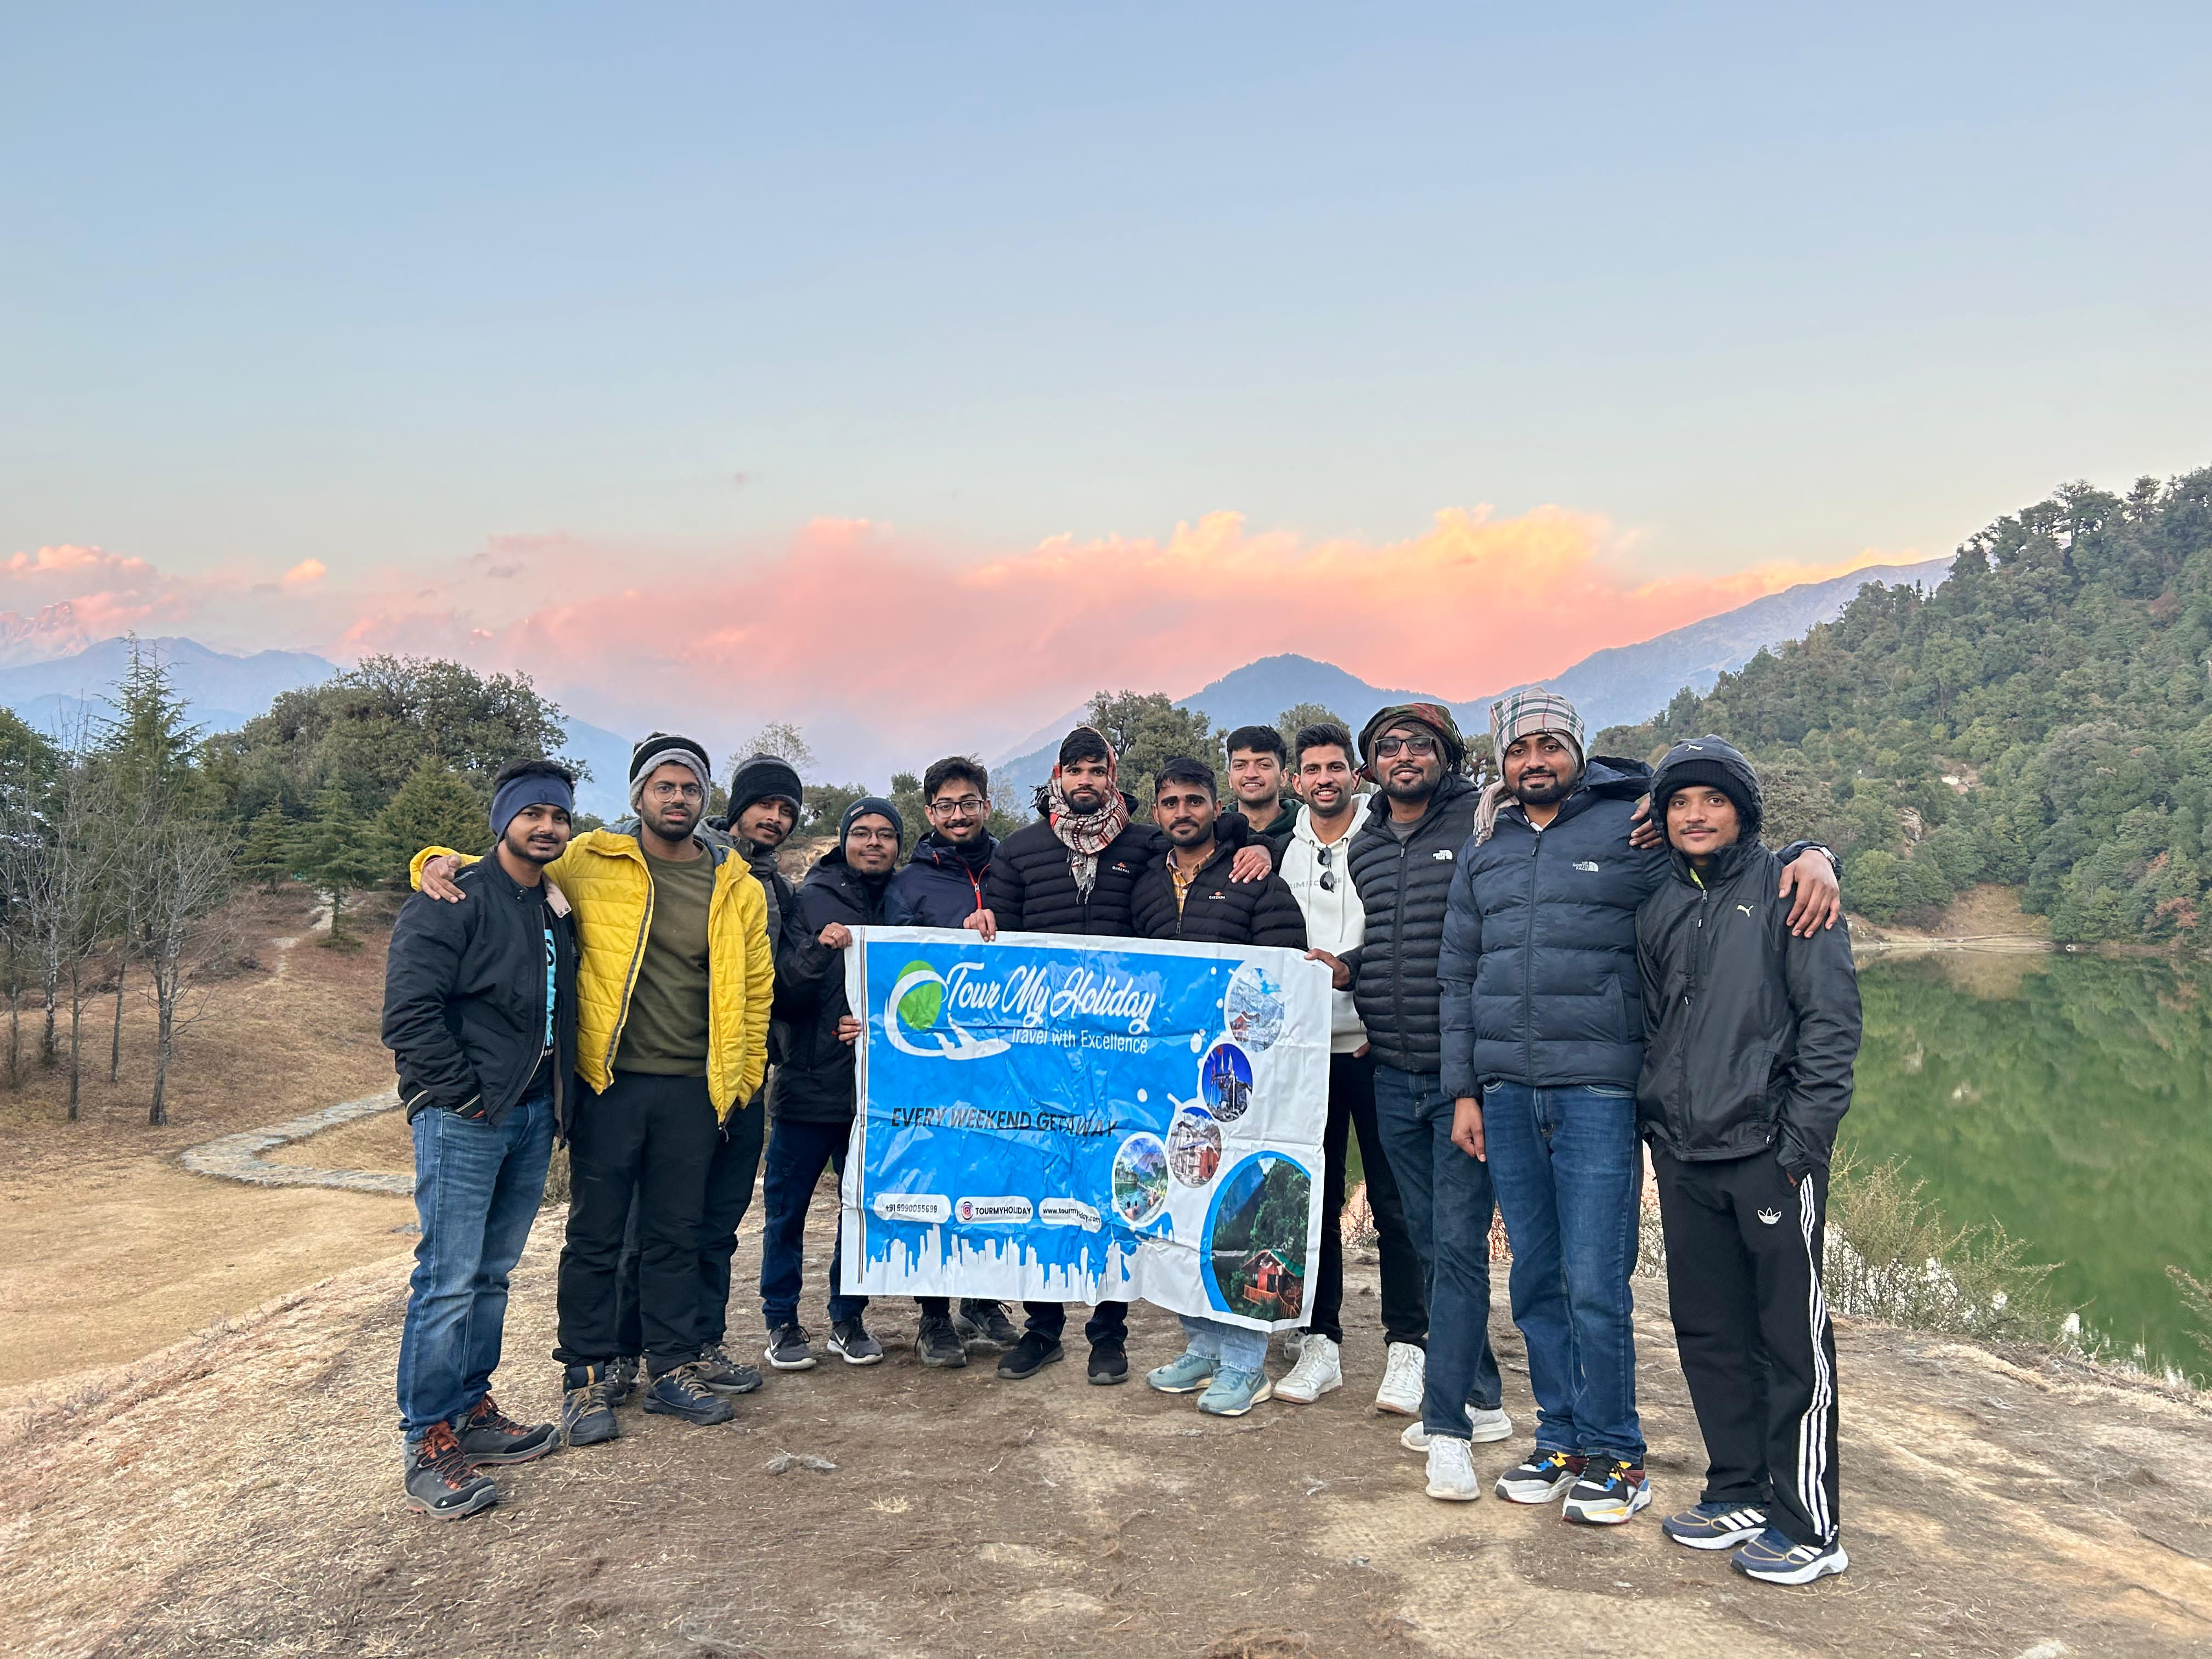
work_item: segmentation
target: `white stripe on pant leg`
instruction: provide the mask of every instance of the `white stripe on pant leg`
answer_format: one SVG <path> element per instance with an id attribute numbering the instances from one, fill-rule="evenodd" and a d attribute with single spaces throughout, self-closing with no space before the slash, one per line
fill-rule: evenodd
<path id="1" fill-rule="evenodd" d="M 1797 1184 L 1802 1234 L 1807 1252 L 1809 1274 L 1808 1316 L 1814 1380 L 1813 1394 L 1800 1425 L 1798 1474 L 1801 1498 L 1806 1512 L 1824 1541 L 1833 1533 L 1833 1522 L 1826 1507 L 1824 1480 L 1826 1466 L 1826 1417 L 1833 1404 L 1832 1380 L 1821 1338 L 1827 1317 L 1819 1261 L 1813 1249 L 1817 1215 L 1809 1171 Z"/>

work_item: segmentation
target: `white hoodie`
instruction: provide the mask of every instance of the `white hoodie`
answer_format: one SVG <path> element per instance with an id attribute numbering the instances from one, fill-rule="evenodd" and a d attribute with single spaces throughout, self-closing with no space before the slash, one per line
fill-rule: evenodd
<path id="1" fill-rule="evenodd" d="M 1364 909 L 1350 876 L 1349 853 L 1358 821 L 1357 808 L 1343 836 L 1326 847 L 1311 830 L 1310 812 L 1300 805 L 1291 837 L 1285 844 L 1280 875 L 1292 892 L 1304 916 L 1310 948 L 1322 950 L 1340 957 L 1363 943 L 1364 933 Z M 1348 989 L 1332 992 L 1332 1053 L 1352 1054 L 1367 1043 L 1367 1036 L 1357 1012 L 1352 992 Z M 1324 872 L 1333 878 L 1329 889 L 1321 885 Z"/>

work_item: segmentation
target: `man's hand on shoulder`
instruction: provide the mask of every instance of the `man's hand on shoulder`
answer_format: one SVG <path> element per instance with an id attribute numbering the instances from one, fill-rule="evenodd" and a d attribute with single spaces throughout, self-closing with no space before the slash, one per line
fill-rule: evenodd
<path id="1" fill-rule="evenodd" d="M 1632 814 L 1630 845 L 1638 850 L 1650 850 L 1664 846 L 1663 835 L 1652 817 L 1650 797 L 1647 794 L 1638 800 Z"/>
<path id="2" fill-rule="evenodd" d="M 1807 850 L 1783 870 L 1778 888 L 1778 896 L 1793 900 L 1786 923 L 1790 935 L 1808 939 L 1824 929 L 1832 928 L 1844 913 L 1834 863 L 1825 851 L 1814 847 Z"/>
<path id="3" fill-rule="evenodd" d="M 1240 883 L 1263 882 L 1273 872 L 1273 854 L 1265 844 L 1257 841 L 1249 842 L 1237 852 L 1232 860 L 1231 872 L 1232 882 Z"/>
<path id="4" fill-rule="evenodd" d="M 464 902 L 468 896 L 453 878 L 463 866 L 463 860 L 457 854 L 447 854 L 430 859 L 422 867 L 419 878 L 420 891 L 431 898 L 451 903 Z"/>

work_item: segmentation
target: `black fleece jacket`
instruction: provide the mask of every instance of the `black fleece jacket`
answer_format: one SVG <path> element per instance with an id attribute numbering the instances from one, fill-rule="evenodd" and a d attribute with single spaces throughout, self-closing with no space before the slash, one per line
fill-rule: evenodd
<path id="1" fill-rule="evenodd" d="M 1279 875 L 1271 873 L 1264 882 L 1231 883 L 1229 869 L 1239 847 L 1217 840 L 1215 849 L 1191 881 L 1181 911 L 1177 909 L 1170 863 L 1171 850 L 1158 854 L 1140 873 L 1133 896 L 1133 917 L 1138 937 L 1212 944 L 1305 948 L 1305 921 L 1292 891 Z"/>
<path id="2" fill-rule="evenodd" d="M 783 1031 L 784 1055 L 772 1079 L 769 1101 L 774 1115 L 797 1121 L 837 1122 L 850 1121 L 855 1110 L 856 1083 L 854 1048 L 836 1038 L 837 1022 L 850 1011 L 845 990 L 845 953 L 820 944 L 820 933 L 833 921 L 852 928 L 884 923 L 890 877 L 867 878 L 851 868 L 840 845 L 820 858 L 798 888 L 792 908 L 798 918 L 777 951 L 775 1015 Z"/>

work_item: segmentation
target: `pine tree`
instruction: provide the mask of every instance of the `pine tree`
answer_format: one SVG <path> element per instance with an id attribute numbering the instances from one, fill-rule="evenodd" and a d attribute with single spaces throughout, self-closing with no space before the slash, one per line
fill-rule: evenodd
<path id="1" fill-rule="evenodd" d="M 374 878 L 404 880 L 408 863 L 419 849 L 439 845 L 467 854 L 486 851 L 490 841 L 485 804 L 465 780 L 434 757 L 424 757 L 377 817 L 373 838 L 380 866 Z"/>
<path id="2" fill-rule="evenodd" d="M 346 791 L 335 782 L 325 785 L 317 796 L 315 815 L 294 842 L 292 866 L 294 872 L 326 892 L 331 906 L 329 946 L 348 950 L 357 942 L 344 927 L 346 896 L 372 883 L 380 869 L 371 832 Z"/>
<path id="3" fill-rule="evenodd" d="M 253 817 L 238 857 L 237 868 L 239 875 L 273 893 L 293 867 L 292 846 L 294 827 L 288 822 L 281 807 L 272 803 Z"/>

